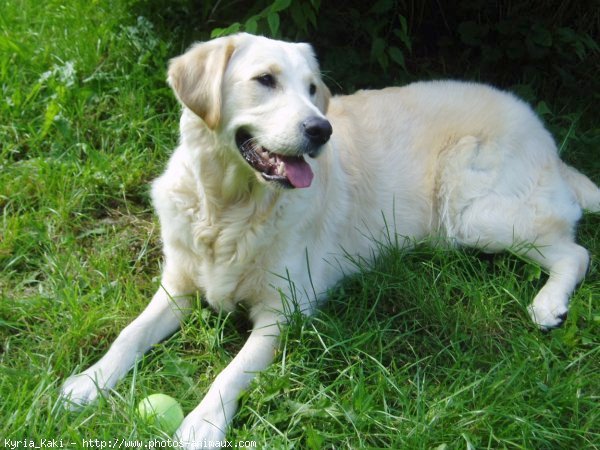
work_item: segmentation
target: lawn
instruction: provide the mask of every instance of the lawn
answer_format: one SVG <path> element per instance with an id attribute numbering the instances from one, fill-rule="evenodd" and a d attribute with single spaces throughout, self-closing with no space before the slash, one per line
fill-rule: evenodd
<path id="1" fill-rule="evenodd" d="M 109 396 L 75 414 L 61 410 L 57 392 L 65 377 L 90 365 L 102 355 L 121 329 L 141 311 L 158 285 L 161 259 L 158 224 L 149 204 L 149 182 L 159 174 L 177 140 L 179 107 L 165 82 L 166 61 L 188 44 L 170 39 L 155 17 L 143 14 L 143 1 L 64 1 L 4 0 L 0 5 L 0 211 L 0 440 L 6 448 L 16 441 L 54 439 L 68 447 L 83 447 L 90 439 L 113 443 L 116 438 L 147 441 L 161 435 L 134 415 L 138 400 L 151 393 L 160 391 L 179 399 L 187 413 L 199 402 L 215 376 L 242 346 L 249 325 L 242 314 L 217 316 L 198 299 L 198 309 L 180 331 L 149 353 Z M 485 256 L 468 250 L 433 249 L 424 243 L 408 254 L 389 249 L 372 267 L 365 267 L 330 293 L 330 301 L 314 319 L 294 321 L 285 333 L 275 365 L 260 375 L 241 399 L 241 407 L 227 436 L 231 441 L 252 440 L 261 448 L 346 448 L 447 449 L 464 448 L 585 449 L 600 448 L 600 269 L 600 217 L 586 215 L 578 231 L 579 241 L 592 252 L 591 272 L 573 297 L 569 317 L 562 328 L 544 334 L 533 327 L 525 309 L 546 278 L 539 268 L 508 254 Z M 554 133 L 564 158 L 600 183 L 598 126 L 586 125 L 597 100 L 592 96 L 576 110 L 566 110 L 548 97 L 539 110 Z"/>

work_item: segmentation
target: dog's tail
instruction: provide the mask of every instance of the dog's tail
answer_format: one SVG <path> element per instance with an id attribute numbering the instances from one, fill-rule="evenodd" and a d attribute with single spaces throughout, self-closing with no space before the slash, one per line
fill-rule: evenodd
<path id="1" fill-rule="evenodd" d="M 584 210 L 597 213 L 600 212 L 600 189 L 587 177 L 565 163 L 561 161 L 560 171 L 563 177 L 570 186 L 575 194 L 579 204 Z"/>

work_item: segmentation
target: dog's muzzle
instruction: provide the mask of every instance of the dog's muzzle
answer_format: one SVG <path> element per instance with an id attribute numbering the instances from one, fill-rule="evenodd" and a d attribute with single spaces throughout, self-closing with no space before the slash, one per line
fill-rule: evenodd
<path id="1" fill-rule="evenodd" d="M 314 175 L 309 165 L 305 160 L 303 155 L 307 155 L 313 158 L 317 157 L 324 144 L 330 139 L 332 132 L 332 126 L 326 119 L 316 116 L 311 116 L 300 124 L 301 132 L 304 139 L 297 151 L 296 155 L 284 155 L 263 147 L 258 141 L 245 127 L 238 129 L 235 137 L 237 146 L 241 154 L 249 165 L 262 175 L 263 179 L 270 182 L 274 182 L 283 187 L 294 188 L 304 188 L 310 186 Z"/>

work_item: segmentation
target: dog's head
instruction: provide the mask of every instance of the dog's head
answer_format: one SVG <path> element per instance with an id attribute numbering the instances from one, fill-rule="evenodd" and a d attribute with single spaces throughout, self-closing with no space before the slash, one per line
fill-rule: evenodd
<path id="1" fill-rule="evenodd" d="M 305 158 L 318 156 L 323 146 L 330 138 L 333 129 L 325 116 L 330 95 L 329 91 L 321 79 L 318 64 L 310 45 L 283 42 L 242 33 L 194 45 L 190 50 L 170 62 L 168 80 L 182 104 L 202 119 L 208 128 L 219 134 L 219 139 L 232 153 L 231 160 L 233 164 L 241 164 L 254 171 L 262 182 L 277 186 L 303 188 L 311 184 L 313 173 Z"/>

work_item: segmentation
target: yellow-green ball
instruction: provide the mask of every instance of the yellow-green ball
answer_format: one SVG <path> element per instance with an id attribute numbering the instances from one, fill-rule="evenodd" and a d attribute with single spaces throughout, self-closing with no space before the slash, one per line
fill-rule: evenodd
<path id="1" fill-rule="evenodd" d="M 184 415 L 181 405 L 173 398 L 164 394 L 152 394 L 141 400 L 137 407 L 138 414 L 145 422 L 155 426 L 168 435 L 172 435 L 178 428 L 183 421 Z"/>

